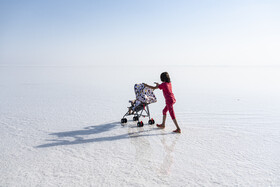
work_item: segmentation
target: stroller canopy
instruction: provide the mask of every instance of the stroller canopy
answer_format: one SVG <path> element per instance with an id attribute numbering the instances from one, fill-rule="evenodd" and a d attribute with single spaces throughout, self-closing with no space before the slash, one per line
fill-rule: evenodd
<path id="1" fill-rule="evenodd" d="M 145 87 L 142 83 L 140 84 L 135 84 L 134 89 L 136 97 L 136 100 L 141 102 L 142 103 L 149 104 L 157 102 L 156 96 L 154 94 L 152 89 Z"/>

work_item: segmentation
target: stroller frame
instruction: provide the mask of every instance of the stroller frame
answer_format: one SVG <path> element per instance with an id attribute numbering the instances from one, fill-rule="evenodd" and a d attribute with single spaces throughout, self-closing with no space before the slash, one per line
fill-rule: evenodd
<path id="1" fill-rule="evenodd" d="M 128 116 L 133 115 L 133 121 L 138 121 L 137 125 L 138 127 L 142 127 L 144 125 L 142 121 L 139 120 L 141 116 L 142 117 L 149 117 L 149 119 L 148 123 L 151 125 L 155 123 L 155 121 L 150 117 L 149 104 L 143 103 L 137 106 L 133 109 L 134 105 L 134 103 L 130 101 L 131 103 L 131 107 L 128 107 L 128 110 L 121 120 L 121 123 L 126 123 L 127 121 L 128 120 L 124 117 Z"/>
<path id="2" fill-rule="evenodd" d="M 128 107 L 128 111 L 125 114 L 121 120 L 121 123 L 125 123 L 127 122 L 127 118 L 124 117 L 128 116 L 133 115 L 133 121 L 138 121 L 137 125 L 138 127 L 142 127 L 143 126 L 143 122 L 139 120 L 141 116 L 142 117 L 149 117 L 149 124 L 154 124 L 155 122 L 154 120 L 150 118 L 149 104 L 154 103 L 157 101 L 152 89 L 146 88 L 143 83 L 139 84 L 135 84 L 134 87 L 136 98 L 135 100 L 130 100 L 131 105 L 132 106 Z"/>

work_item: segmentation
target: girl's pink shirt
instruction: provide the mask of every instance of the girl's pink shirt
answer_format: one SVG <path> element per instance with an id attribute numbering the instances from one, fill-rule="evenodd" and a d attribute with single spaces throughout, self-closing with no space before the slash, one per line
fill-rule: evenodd
<path id="1" fill-rule="evenodd" d="M 163 90 L 163 94 L 165 98 L 166 102 L 166 104 L 171 105 L 175 103 L 176 101 L 176 100 L 172 91 L 172 87 L 171 83 L 164 82 L 157 87 L 161 90 Z"/>

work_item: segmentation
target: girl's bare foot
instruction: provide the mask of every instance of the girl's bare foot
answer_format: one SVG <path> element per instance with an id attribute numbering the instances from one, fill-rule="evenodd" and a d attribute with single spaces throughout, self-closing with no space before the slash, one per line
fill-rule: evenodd
<path id="1" fill-rule="evenodd" d="M 163 128 L 161 129 L 165 128 L 165 125 L 159 124 L 155 125 L 159 128 Z"/>
<path id="2" fill-rule="evenodd" d="M 181 133 L 181 129 L 177 129 L 172 132 L 176 133 Z"/>

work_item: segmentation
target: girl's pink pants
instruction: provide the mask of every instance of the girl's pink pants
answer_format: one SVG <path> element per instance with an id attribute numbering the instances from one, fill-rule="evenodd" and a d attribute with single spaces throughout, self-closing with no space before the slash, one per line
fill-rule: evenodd
<path id="1" fill-rule="evenodd" d="M 163 115 L 166 115 L 167 113 L 168 110 L 173 121 L 175 119 L 175 115 L 174 111 L 173 106 L 174 103 L 171 104 L 166 104 L 165 108 L 163 110 Z"/>

